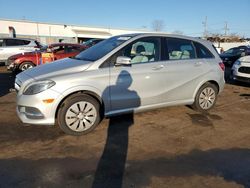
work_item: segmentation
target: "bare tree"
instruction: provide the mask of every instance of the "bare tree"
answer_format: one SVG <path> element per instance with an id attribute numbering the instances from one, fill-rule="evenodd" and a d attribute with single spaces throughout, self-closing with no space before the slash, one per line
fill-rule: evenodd
<path id="1" fill-rule="evenodd" d="M 153 31 L 160 32 L 158 31 L 163 31 L 165 25 L 163 20 L 154 20 L 152 23 L 152 27 Z"/>

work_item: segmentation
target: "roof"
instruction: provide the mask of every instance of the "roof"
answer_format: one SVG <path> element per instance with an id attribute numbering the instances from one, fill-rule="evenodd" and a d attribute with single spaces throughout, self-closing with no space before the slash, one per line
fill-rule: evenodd
<path id="1" fill-rule="evenodd" d="M 36 39 L 24 38 L 17 38 L 7 37 L 4 37 L 0 38 L 1 39 L 12 39 L 25 40 L 36 41 Z"/>
<path id="2" fill-rule="evenodd" d="M 68 45 L 73 46 L 77 46 L 82 47 L 82 45 L 81 44 L 73 43 L 54 43 L 49 45 L 47 45 L 51 47 L 58 46 L 63 46 L 65 45 L 70 46 Z"/>

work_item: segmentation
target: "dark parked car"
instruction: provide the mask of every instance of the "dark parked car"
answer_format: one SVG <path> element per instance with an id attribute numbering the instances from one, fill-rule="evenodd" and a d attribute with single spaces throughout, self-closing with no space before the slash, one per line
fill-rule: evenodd
<path id="1" fill-rule="evenodd" d="M 248 46 L 238 46 L 240 47 L 231 48 L 220 55 L 221 59 L 222 59 L 224 64 L 228 66 L 232 66 L 236 60 L 240 58 L 241 57 L 248 55 L 250 55 L 250 47 Z"/>
<path id="2" fill-rule="evenodd" d="M 48 46 L 38 51 L 30 52 L 14 55 L 8 58 L 8 65 L 9 63 L 8 69 L 14 71 L 12 72 L 23 71 L 30 68 L 31 68 L 40 64 L 42 64 L 60 59 L 68 57 L 73 57 L 85 49 L 82 45 L 78 44 L 64 43 L 56 43 Z M 46 53 L 50 56 L 45 60 L 47 61 L 42 61 L 42 53 L 44 54 Z"/>

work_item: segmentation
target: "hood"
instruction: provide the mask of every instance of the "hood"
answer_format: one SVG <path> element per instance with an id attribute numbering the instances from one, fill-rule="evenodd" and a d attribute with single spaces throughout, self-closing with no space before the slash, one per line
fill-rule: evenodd
<path id="1" fill-rule="evenodd" d="M 250 54 L 249 56 L 245 56 L 240 58 L 239 61 L 245 62 L 249 62 L 250 64 Z"/>
<path id="2" fill-rule="evenodd" d="M 54 61 L 56 62 L 40 65 L 31 69 L 29 69 L 17 75 L 22 76 L 22 74 L 28 75 L 27 76 L 35 79 L 36 80 L 57 76 L 62 74 L 66 74 L 78 72 L 85 70 L 93 63 L 90 61 L 86 61 L 73 59 L 69 58 L 65 58 L 65 59 Z"/>

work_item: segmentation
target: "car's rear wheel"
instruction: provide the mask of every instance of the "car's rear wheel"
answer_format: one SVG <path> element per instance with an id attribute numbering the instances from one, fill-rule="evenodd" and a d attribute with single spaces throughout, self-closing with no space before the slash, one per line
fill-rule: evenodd
<path id="1" fill-rule="evenodd" d="M 29 62 L 23 62 L 19 67 L 20 71 L 24 71 L 28 69 L 33 68 L 35 65 L 33 63 Z"/>
<path id="2" fill-rule="evenodd" d="M 218 93 L 218 89 L 214 84 L 210 83 L 205 83 L 198 91 L 196 95 L 195 100 L 192 106 L 193 108 L 194 109 L 201 112 L 205 112 L 213 108 L 216 102 Z"/>
<path id="3" fill-rule="evenodd" d="M 101 118 L 100 117 L 100 106 L 98 101 L 92 97 L 88 95 L 84 94 L 75 94 L 66 99 L 60 107 L 58 113 L 58 123 L 60 127 L 66 134 L 75 135 L 81 135 L 86 134 L 92 131 L 99 123 Z"/>

